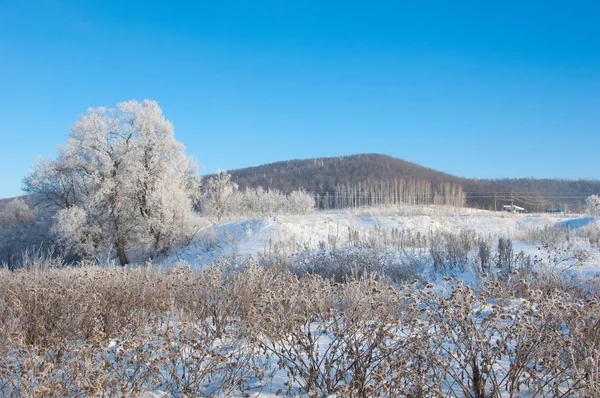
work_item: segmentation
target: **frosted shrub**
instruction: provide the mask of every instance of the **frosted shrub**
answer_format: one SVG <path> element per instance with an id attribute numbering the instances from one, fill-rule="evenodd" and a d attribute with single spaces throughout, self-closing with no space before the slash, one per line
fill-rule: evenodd
<path id="1" fill-rule="evenodd" d="M 480 237 L 477 241 L 477 263 L 480 274 L 482 274 L 488 271 L 491 264 L 492 250 L 491 243 L 488 241 Z"/>
<path id="2" fill-rule="evenodd" d="M 231 176 L 224 171 L 219 171 L 215 176 L 207 181 L 204 188 L 204 193 L 201 202 L 202 214 L 215 218 L 219 222 L 236 208 L 238 204 L 236 199 L 238 185 L 230 181 Z"/>
<path id="3" fill-rule="evenodd" d="M 261 187 L 254 189 L 249 187 L 244 191 L 240 191 L 235 183 L 231 181 L 231 177 L 226 171 L 220 171 L 207 181 L 201 202 L 202 214 L 219 222 L 226 218 L 255 217 L 271 216 L 284 213 L 289 214 L 308 214 L 315 210 L 315 201 L 313 195 L 301 190 L 285 194 L 275 189 L 265 190 Z"/>
<path id="4" fill-rule="evenodd" d="M 497 255 L 496 266 L 506 272 L 510 273 L 512 270 L 514 259 L 514 252 L 511 238 L 500 237 L 497 244 L 496 251 Z"/>
<path id="5" fill-rule="evenodd" d="M 303 191 L 293 191 L 289 194 L 285 194 L 277 190 L 264 190 L 260 187 L 256 189 L 248 188 L 246 191 L 239 193 L 240 199 L 242 206 L 242 214 L 246 214 L 252 216 L 265 216 L 285 213 L 288 214 L 308 214 L 314 211 L 315 205 L 315 201 L 313 195 Z"/>
<path id="6" fill-rule="evenodd" d="M 254 355 L 252 346 L 242 345 L 238 327 L 217 329 L 213 315 L 220 312 L 233 319 L 234 312 L 227 311 L 229 280 L 221 272 L 193 273 L 184 268 L 167 273 L 151 268 L 126 270 L 91 268 L 23 271 L 16 273 L 0 271 L 3 285 L 9 290 L 0 295 L 0 313 L 2 324 L 0 331 L 0 349 L 9 356 L 0 361 L 0 396 L 18 396 L 22 393 L 60 396 L 140 394 L 144 391 L 162 390 L 174 395 L 227 395 L 244 389 L 248 380 L 260 377 L 260 359 Z"/>
<path id="7" fill-rule="evenodd" d="M 305 253 L 301 253 L 293 257 L 292 261 L 289 265 L 289 269 L 296 275 L 301 276 L 305 274 L 316 275 L 339 282 L 343 282 L 349 280 L 362 277 L 364 275 L 378 274 L 382 275 L 386 275 L 386 270 L 391 261 L 389 254 L 378 250 L 357 248 L 351 248 L 332 252 L 328 251 L 322 251 Z"/>
<path id="8" fill-rule="evenodd" d="M 474 232 L 466 230 L 462 230 L 457 234 L 446 232 L 431 232 L 429 240 L 429 252 L 433 262 L 434 268 L 437 272 L 444 272 L 457 270 L 464 271 L 468 263 L 470 252 L 475 248 L 476 242 L 476 236 Z"/>
<path id="9" fill-rule="evenodd" d="M 199 273 L 186 266 L 169 270 L 149 266 L 135 269 L 90 267 L 53 269 L 41 268 L 14 271 L 0 270 L 0 395 L 8 397 L 33 396 L 143 396 L 157 393 L 178 396 L 244 396 L 262 393 L 317 396 L 330 395 L 372 397 L 425 396 L 501 397 L 522 395 L 539 397 L 566 396 L 598 397 L 599 368 L 600 310 L 598 290 L 562 291 L 555 285 L 542 286 L 543 278 L 531 278 L 514 271 L 506 279 L 484 278 L 478 289 L 447 277 L 443 286 L 417 281 L 396 286 L 373 274 L 336 281 L 316 275 L 291 273 L 284 261 L 262 264 L 251 257 L 237 263 L 222 261 Z"/>
<path id="10" fill-rule="evenodd" d="M 392 228 L 388 230 L 375 225 L 375 228 L 367 230 L 361 230 L 349 226 L 347 236 L 347 246 L 354 247 L 384 248 L 394 248 L 398 250 L 415 249 L 413 248 L 421 249 L 427 247 L 427 237 L 418 231 L 415 233 L 409 229 Z"/>
<path id="11" fill-rule="evenodd" d="M 586 197 L 585 206 L 585 212 L 588 214 L 592 217 L 600 217 L 600 196 L 598 195 L 592 195 L 587 198 Z"/>
<path id="12" fill-rule="evenodd" d="M 399 283 L 419 279 L 429 260 L 427 256 L 420 253 L 405 252 L 394 256 L 388 250 L 377 248 L 362 248 L 350 247 L 334 251 L 323 249 L 315 251 L 304 251 L 291 255 L 276 252 L 262 253 L 259 262 L 262 267 L 288 270 L 293 274 L 299 277 L 307 275 L 316 275 L 335 282 L 342 282 L 362 277 L 370 276 L 376 278 L 385 279 L 393 283 Z"/>
<path id="13" fill-rule="evenodd" d="M 577 231 L 577 235 L 587 240 L 592 247 L 596 248 L 600 248 L 600 221 L 594 221 Z"/>
<path id="14" fill-rule="evenodd" d="M 585 277 L 576 270 L 586 262 L 590 253 L 586 251 L 571 245 L 559 245 L 561 246 L 538 247 L 538 253 L 533 256 L 520 252 L 513 257 L 511 273 L 504 270 L 494 275 L 500 282 L 510 287 L 513 293 L 523 297 L 523 292 L 516 288 L 517 281 L 524 282 L 532 289 L 540 290 L 545 293 L 550 293 L 558 291 L 567 293 L 576 298 L 592 297 L 600 292 L 599 279 Z"/>
<path id="15" fill-rule="evenodd" d="M 429 259 L 425 254 L 405 252 L 385 267 L 383 275 L 391 281 L 391 282 L 399 284 L 410 281 L 418 280 L 422 279 L 422 275 L 426 265 L 429 261 Z"/>
<path id="16" fill-rule="evenodd" d="M 49 226 L 38 213 L 29 207 L 23 199 L 18 198 L 9 202 L 5 208 L 0 212 L 0 265 L 3 264 L 11 268 L 22 268 L 25 252 L 30 259 L 33 253 L 42 255 L 49 260 L 49 254 L 62 254 L 60 248 L 56 244 L 53 234 L 49 230 Z"/>
<path id="17" fill-rule="evenodd" d="M 434 351 L 430 356 L 430 360 L 438 367 L 447 367 L 446 377 L 452 396 L 469 396 L 485 398 L 488 385 L 493 378 L 494 364 L 501 357 L 498 353 L 494 340 L 495 325 L 499 314 L 493 311 L 485 317 L 478 319 L 479 314 L 474 314 L 477 299 L 472 289 L 459 281 L 451 286 L 449 298 L 436 297 L 428 304 L 434 327 Z"/>
<path id="18" fill-rule="evenodd" d="M 34 222 L 34 213 L 24 201 L 22 198 L 18 198 L 10 201 L 0 213 L 0 226 L 6 228 L 11 225 L 18 224 L 28 224 Z"/>
<path id="19" fill-rule="evenodd" d="M 552 246 L 572 242 L 574 238 L 574 234 L 569 227 L 554 226 L 550 227 L 547 226 L 540 229 L 533 229 L 527 232 L 522 238 L 527 241 L 535 243 L 539 243 L 545 246 Z"/>
<path id="20" fill-rule="evenodd" d="M 451 284 L 449 300 L 437 299 L 435 310 L 436 317 L 443 315 L 436 323 L 438 330 L 433 334 L 441 339 L 437 345 L 441 351 L 432 357 L 436 360 L 449 361 L 448 376 L 452 382 L 448 383 L 454 396 L 471 396 L 476 397 L 501 396 L 501 392 L 512 394 L 528 391 L 533 396 L 554 396 L 559 391 L 570 397 L 577 390 L 572 378 L 564 369 L 570 350 L 564 346 L 565 318 L 556 316 L 557 312 L 566 315 L 573 304 L 571 300 L 559 292 L 547 295 L 530 289 L 525 285 L 527 299 L 514 306 L 502 307 L 496 303 L 500 298 L 512 296 L 513 292 L 505 289 L 496 282 L 485 282 L 486 289 L 481 296 L 475 295 L 471 289 L 459 282 Z M 453 343 L 447 344 L 448 337 Z"/>
<path id="21" fill-rule="evenodd" d="M 165 385 L 164 389 L 171 396 L 230 396 L 248 389 L 251 381 L 264 378 L 263 364 L 251 345 L 243 344 L 239 336 L 230 335 L 224 340 L 225 346 L 221 346 L 223 334 L 219 339 L 210 329 L 193 324 L 183 323 L 176 328 L 167 328 L 159 334 L 160 344 L 152 344 L 152 358 L 157 364 L 159 372 L 154 371 L 154 377 L 158 382 L 155 388 Z"/>
<path id="22" fill-rule="evenodd" d="M 256 315 L 261 317 L 251 328 L 259 344 L 277 360 L 277 366 L 286 372 L 288 379 L 284 384 L 287 389 L 281 393 L 297 395 L 303 392 L 311 396 L 324 396 L 335 394 L 346 396 L 395 396 L 415 391 L 428 391 L 423 385 L 429 370 L 420 357 L 419 347 L 424 344 L 426 332 L 417 321 L 420 312 L 410 310 L 409 297 L 403 297 L 394 289 L 379 285 L 377 281 L 369 279 L 354 280 L 342 285 L 334 285 L 318 277 L 311 277 L 289 280 L 282 286 L 275 286 L 269 294 L 260 296 L 259 309 Z"/>
<path id="23" fill-rule="evenodd" d="M 286 205 L 286 212 L 293 214 L 308 214 L 314 211 L 315 205 L 315 201 L 313 195 L 302 190 L 298 191 L 293 191 L 287 196 Z"/>

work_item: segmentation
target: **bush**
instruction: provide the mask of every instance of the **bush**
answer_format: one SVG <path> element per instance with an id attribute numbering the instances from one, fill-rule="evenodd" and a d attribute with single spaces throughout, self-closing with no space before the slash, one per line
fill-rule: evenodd
<path id="1" fill-rule="evenodd" d="M 490 242 L 480 237 L 477 241 L 477 263 L 479 268 L 479 273 L 482 274 L 486 273 L 489 269 L 491 262 L 492 252 L 492 248 Z"/>
<path id="2" fill-rule="evenodd" d="M 36 257 L 41 257 L 44 262 L 49 260 L 53 257 L 64 254 L 59 246 L 57 245 L 51 232 L 49 223 L 42 218 L 39 214 L 28 206 L 23 199 L 17 198 L 8 203 L 6 207 L 0 212 L 0 264 L 4 264 L 11 269 L 15 269 L 25 266 Z"/>
<path id="3" fill-rule="evenodd" d="M 534 284 L 521 274 L 504 279 L 484 279 L 478 290 L 448 277 L 443 287 L 416 281 L 398 286 L 368 274 L 339 282 L 316 275 L 293 275 L 284 262 L 265 265 L 250 257 L 234 265 L 224 260 L 199 273 L 184 267 L 165 271 L 152 266 L 134 269 L 92 267 L 9 271 L 0 268 L 0 375 L 0 396 L 101 396 L 165 394 L 176 396 L 242 396 L 261 393 L 318 396 L 463 396 L 478 397 L 514 395 L 598 397 L 600 370 L 598 342 L 600 338 L 598 291 L 581 291 L 579 296 Z"/>
<path id="4" fill-rule="evenodd" d="M 591 216 L 594 217 L 600 217 L 600 196 L 596 195 L 592 195 L 587 198 L 586 197 L 585 206 L 585 212 Z"/>
<path id="5" fill-rule="evenodd" d="M 404 253 L 394 259 L 389 251 L 369 248 L 348 248 L 333 252 L 325 250 L 314 252 L 305 252 L 294 255 L 285 260 L 267 259 L 263 259 L 263 265 L 268 263 L 282 265 L 293 274 L 299 277 L 306 275 L 317 275 L 323 278 L 333 280 L 336 284 L 366 277 L 384 278 L 393 283 L 400 283 L 421 278 L 426 259 L 416 254 Z"/>
<path id="6" fill-rule="evenodd" d="M 357 248 L 351 248 L 347 249 L 334 251 L 324 251 L 301 253 L 293 256 L 289 266 L 290 271 L 297 276 L 302 276 L 306 274 L 313 275 L 318 275 L 326 279 L 330 279 L 336 282 L 344 282 L 349 280 L 376 273 L 383 274 L 386 267 L 391 260 L 388 254 L 377 250 Z"/>
<path id="7" fill-rule="evenodd" d="M 456 234 L 444 232 L 431 233 L 429 241 L 430 246 L 429 251 L 433 261 L 434 269 L 438 272 L 442 273 L 457 270 L 464 271 L 469 261 L 469 254 L 475 248 L 476 242 L 476 236 L 473 231 L 463 230 Z"/>
<path id="8" fill-rule="evenodd" d="M 578 235 L 586 239 L 592 247 L 596 248 L 600 248 L 600 222 L 595 221 L 582 228 L 578 231 Z"/>
<path id="9" fill-rule="evenodd" d="M 497 259 L 496 266 L 505 272 L 509 273 L 512 272 L 513 265 L 514 261 L 514 254 L 512 242 L 511 238 L 500 237 L 498 241 L 497 248 Z"/>
<path id="10" fill-rule="evenodd" d="M 528 231 L 523 238 L 527 241 L 541 244 L 545 246 L 553 246 L 562 244 L 572 242 L 574 238 L 573 233 L 569 227 L 554 226 L 550 227 L 547 226 L 541 229 L 536 229 Z"/>
<path id="11" fill-rule="evenodd" d="M 249 187 L 244 191 L 240 191 L 237 184 L 233 183 L 229 174 L 224 171 L 219 171 L 216 175 L 208 180 L 205 186 L 201 202 L 202 214 L 215 219 L 219 222 L 225 219 L 244 217 L 257 217 L 272 216 L 278 214 L 308 214 L 314 211 L 315 205 L 315 200 L 313 195 L 302 190 L 291 192 L 287 194 L 275 189 L 264 190 L 261 186 L 255 189 Z"/>

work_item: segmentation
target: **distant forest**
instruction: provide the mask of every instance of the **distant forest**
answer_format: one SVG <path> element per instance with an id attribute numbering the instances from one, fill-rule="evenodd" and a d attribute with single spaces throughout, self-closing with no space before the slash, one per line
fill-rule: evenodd
<path id="1" fill-rule="evenodd" d="M 512 203 L 529 211 L 561 210 L 579 212 L 587 195 L 600 193 L 600 180 L 537 179 L 533 178 L 480 180 L 458 177 L 385 155 L 371 154 L 363 154 L 351 156 L 284 161 L 253 167 L 229 171 L 233 181 L 243 189 L 250 187 L 276 188 L 284 192 L 302 189 L 315 194 L 321 208 L 330 208 L 366 205 L 407 203 L 422 204 L 452 204 L 493 210 Z"/>

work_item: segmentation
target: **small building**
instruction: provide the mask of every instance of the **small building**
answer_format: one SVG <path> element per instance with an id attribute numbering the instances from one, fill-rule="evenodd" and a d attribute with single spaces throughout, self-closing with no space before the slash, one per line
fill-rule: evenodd
<path id="1" fill-rule="evenodd" d="M 519 213 L 524 213 L 525 211 L 526 210 L 522 207 L 521 207 L 514 205 L 505 205 L 503 206 L 503 210 L 504 212 Z"/>

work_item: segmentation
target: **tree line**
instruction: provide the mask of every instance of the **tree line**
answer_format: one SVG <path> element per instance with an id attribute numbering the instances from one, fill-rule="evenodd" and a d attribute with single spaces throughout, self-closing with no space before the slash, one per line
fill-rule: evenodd
<path id="1" fill-rule="evenodd" d="M 419 203 L 436 203 L 433 197 L 436 191 L 444 191 L 439 184 L 449 184 L 462 187 L 465 197 L 465 206 L 490 210 L 500 210 L 503 205 L 513 203 L 524 208 L 528 211 L 542 211 L 550 209 L 559 209 L 583 212 L 585 198 L 591 195 L 600 193 L 600 181 L 594 180 L 534 179 L 507 179 L 484 180 L 458 177 L 385 155 L 373 154 L 361 154 L 349 156 L 284 161 L 253 167 L 229 171 L 233 182 L 237 183 L 241 189 L 262 187 L 286 192 L 301 189 L 318 194 L 320 207 L 347 207 L 363 202 L 368 205 L 385 201 L 377 198 L 375 191 L 383 190 L 387 202 L 403 203 L 393 191 L 396 184 L 401 184 L 399 180 L 410 181 L 426 181 L 432 185 L 429 200 L 419 199 Z M 373 185 L 382 185 L 382 188 L 372 188 Z"/>
<path id="2" fill-rule="evenodd" d="M 441 182 L 434 185 L 430 181 L 421 179 L 409 179 L 397 178 L 390 181 L 367 181 L 355 183 L 337 184 L 333 192 L 315 193 L 317 203 L 319 208 L 326 209 L 353 208 L 367 206 L 396 205 L 440 205 L 458 207 L 463 207 L 466 203 L 466 194 L 460 184 Z"/>

